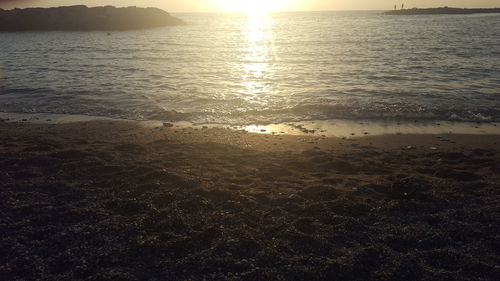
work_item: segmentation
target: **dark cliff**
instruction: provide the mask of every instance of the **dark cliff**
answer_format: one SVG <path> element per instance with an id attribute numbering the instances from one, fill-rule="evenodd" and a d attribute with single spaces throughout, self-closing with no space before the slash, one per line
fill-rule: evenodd
<path id="1" fill-rule="evenodd" d="M 0 9 L 0 31 L 43 31 L 56 30 L 79 31 L 104 30 L 124 30 L 141 29 L 185 24 L 183 21 L 172 16 L 168 13 L 158 8 L 139 8 L 135 7 L 117 8 L 111 6 L 90 8 L 83 6 L 75 6 L 51 8 L 35 8 L 4 10 Z"/>
<path id="2" fill-rule="evenodd" d="M 435 8 L 419 9 L 415 8 L 411 9 L 396 10 L 385 12 L 385 14 L 392 15 L 420 15 L 443 14 L 465 14 L 488 13 L 500 13 L 500 8 L 482 9 L 467 9 L 457 8 L 444 7 L 440 8 Z"/>

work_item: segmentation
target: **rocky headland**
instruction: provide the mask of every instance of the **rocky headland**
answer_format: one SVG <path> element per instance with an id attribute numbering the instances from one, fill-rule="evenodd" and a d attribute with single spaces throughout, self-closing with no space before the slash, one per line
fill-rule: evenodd
<path id="1" fill-rule="evenodd" d="M 421 15 L 442 14 L 465 14 L 488 13 L 500 13 L 500 8 L 492 8 L 470 9 L 459 8 L 443 7 L 438 8 L 432 8 L 418 9 L 420 8 L 407 9 L 388 11 L 384 14 L 393 15 Z"/>
<path id="2" fill-rule="evenodd" d="M 74 31 L 109 30 L 128 30 L 152 28 L 166 26 L 180 25 L 185 23 L 183 21 L 158 8 L 139 8 L 135 7 L 117 8 L 110 6 L 89 8 L 83 5 L 75 6 L 49 8 L 35 8 L 4 10 L 0 9 L 0 31 L 14 32 L 21 31 L 49 31 L 53 30 Z"/>

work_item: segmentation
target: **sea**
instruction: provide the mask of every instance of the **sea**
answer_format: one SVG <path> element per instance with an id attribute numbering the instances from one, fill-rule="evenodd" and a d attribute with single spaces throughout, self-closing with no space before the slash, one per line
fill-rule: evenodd
<path id="1" fill-rule="evenodd" d="M 0 112 L 7 114 L 50 114 L 104 117 L 133 120 L 184 121 L 196 124 L 219 124 L 242 125 L 335 120 L 390 122 L 471 122 L 492 123 L 500 121 L 500 14 L 396 16 L 384 15 L 382 11 L 337 11 L 333 12 L 300 12 L 261 14 L 223 13 L 182 13 L 173 15 L 185 21 L 187 25 L 143 30 L 112 32 L 36 32 L 0 33 Z"/>

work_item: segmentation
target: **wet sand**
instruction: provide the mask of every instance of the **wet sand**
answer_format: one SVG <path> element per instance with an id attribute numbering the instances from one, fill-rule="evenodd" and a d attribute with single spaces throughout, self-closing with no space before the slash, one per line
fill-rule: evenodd
<path id="1" fill-rule="evenodd" d="M 314 136 L 262 135 L 216 128 L 143 127 L 131 122 L 96 121 L 57 125 L 10 123 L 0 123 L 0 250 L 0 276 L 6 280 L 493 280 L 500 276 L 500 222 L 499 195 L 500 173 L 500 135 L 388 135 L 345 139 Z"/>

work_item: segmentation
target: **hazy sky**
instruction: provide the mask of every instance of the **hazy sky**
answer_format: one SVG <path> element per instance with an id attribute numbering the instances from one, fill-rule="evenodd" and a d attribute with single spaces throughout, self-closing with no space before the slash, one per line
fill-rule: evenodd
<path id="1" fill-rule="evenodd" d="M 89 6 L 101 6 L 105 5 L 124 6 L 136 6 L 159 7 L 170 12 L 211 11 L 223 11 L 241 9 L 246 9 L 248 5 L 266 5 L 268 9 L 289 11 L 310 10 L 384 10 L 391 9 L 397 3 L 399 7 L 403 2 L 407 8 L 416 7 L 422 8 L 427 7 L 436 7 L 445 6 L 466 8 L 481 7 L 500 7 L 500 0 L 392 0 L 0 0 L 0 7 L 7 9 L 18 7 L 29 7 L 31 6 L 44 7 L 83 4 Z"/>

